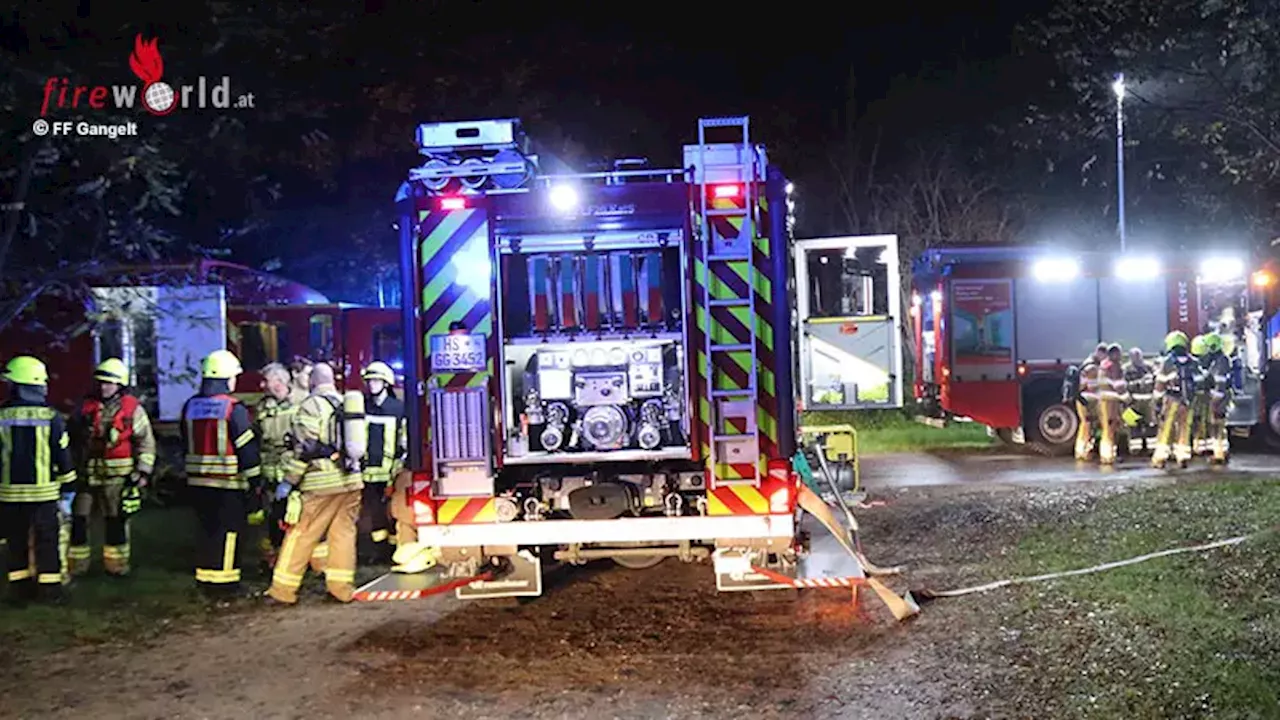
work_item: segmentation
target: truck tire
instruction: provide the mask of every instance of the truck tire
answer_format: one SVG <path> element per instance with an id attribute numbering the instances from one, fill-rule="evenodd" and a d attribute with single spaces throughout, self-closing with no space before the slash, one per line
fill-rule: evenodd
<path id="1" fill-rule="evenodd" d="M 1280 451 L 1280 400 L 1272 403 L 1268 406 L 1266 427 L 1263 430 L 1263 439 L 1267 447 L 1274 451 Z"/>
<path id="2" fill-rule="evenodd" d="M 1047 456 L 1063 456 L 1073 453 L 1075 437 L 1079 426 L 1079 419 L 1074 408 L 1059 400 L 1051 398 L 1041 398 L 1033 407 L 1032 421 L 1027 429 L 1028 444 L 1036 453 Z"/>

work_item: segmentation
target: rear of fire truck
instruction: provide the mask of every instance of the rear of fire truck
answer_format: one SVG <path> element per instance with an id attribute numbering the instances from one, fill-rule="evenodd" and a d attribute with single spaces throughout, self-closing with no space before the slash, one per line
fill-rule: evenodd
<path id="1" fill-rule="evenodd" d="M 361 599 L 408 599 L 454 587 L 461 598 L 540 595 L 543 566 L 607 558 L 627 567 L 647 567 L 672 556 L 686 562 L 711 559 L 721 591 L 778 588 L 797 572 L 796 479 L 790 462 L 796 441 L 786 181 L 749 137 L 747 118 L 701 119 L 697 144 L 684 146 L 684 167 L 670 170 L 632 169 L 581 175 L 542 176 L 517 119 L 423 124 L 416 138 L 426 163 L 412 172 L 399 197 L 412 487 L 410 498 L 420 543 L 440 549 L 441 565 L 434 573 L 389 576 L 361 590 Z"/>

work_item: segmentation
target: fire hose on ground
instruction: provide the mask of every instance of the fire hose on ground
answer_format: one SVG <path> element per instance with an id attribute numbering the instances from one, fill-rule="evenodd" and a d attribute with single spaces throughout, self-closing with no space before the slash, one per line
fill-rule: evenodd
<path id="1" fill-rule="evenodd" d="M 904 571 L 903 567 L 882 568 L 869 562 L 862 551 L 856 519 L 829 472 L 823 447 L 819 441 L 816 446 L 820 471 L 832 491 L 848 522 L 847 539 L 828 505 L 807 486 L 802 485 L 799 498 L 801 506 L 817 518 L 863 566 L 868 576 L 868 583 L 886 603 L 898 621 L 917 614 L 921 603 L 943 598 L 953 598 L 982 593 L 1008 587 L 1092 574 L 1134 565 L 1165 557 L 1201 552 L 1239 545 L 1276 529 L 1270 528 L 1243 535 L 1196 545 L 1165 549 L 1121 560 L 1102 563 L 1088 567 L 1029 576 L 1009 578 L 975 586 L 946 590 L 918 589 L 901 598 L 875 580 L 876 576 L 899 575 Z"/>

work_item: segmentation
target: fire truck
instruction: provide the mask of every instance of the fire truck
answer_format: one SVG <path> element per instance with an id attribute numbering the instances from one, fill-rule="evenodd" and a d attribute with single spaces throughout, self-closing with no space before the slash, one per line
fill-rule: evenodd
<path id="1" fill-rule="evenodd" d="M 1063 401 L 1062 386 L 1067 367 L 1080 364 L 1101 341 L 1140 348 L 1149 359 L 1160 353 L 1166 333 L 1180 329 L 1190 336 L 1211 331 L 1227 334 L 1238 352 L 1237 387 L 1228 424 L 1238 436 L 1261 430 L 1273 441 L 1280 430 L 1280 373 L 1269 372 L 1280 354 L 1280 319 L 1276 317 L 1276 267 L 1267 266 L 1251 271 L 1247 253 L 1207 252 L 1202 255 L 1119 254 L 1100 252 L 1070 253 L 1028 247 L 936 249 L 923 254 L 914 264 L 910 316 L 914 338 L 915 397 L 935 413 L 968 418 L 986 425 L 1003 441 L 1027 444 L 1042 454 L 1070 454 L 1079 422 L 1075 408 Z"/>
<path id="2" fill-rule="evenodd" d="M 50 401 L 61 410 L 71 413 L 92 387 L 92 370 L 103 358 L 121 357 L 132 370 L 132 384 L 161 431 L 173 430 L 184 401 L 199 389 L 199 360 L 214 349 L 230 349 L 240 357 L 246 372 L 239 378 L 237 395 L 249 403 L 260 397 L 260 370 L 271 361 L 288 362 L 296 357 L 332 362 L 339 376 L 358 378 L 361 368 L 377 358 L 398 367 L 404 352 L 399 309 L 340 305 L 305 285 L 236 264 L 210 259 L 188 263 L 119 268 L 92 279 L 87 304 L 63 298 L 45 298 L 4 334 L 4 348 L 32 352 L 45 361 L 50 371 Z"/>
<path id="3" fill-rule="evenodd" d="M 794 287 L 786 179 L 750 139 L 747 117 L 700 119 L 697 144 L 683 146 L 683 168 L 649 169 L 621 164 L 612 172 L 541 176 L 518 119 L 422 124 L 416 138 L 425 160 L 399 192 L 403 297 L 415 299 L 403 309 L 412 490 L 410 497 L 420 543 L 440 549 L 442 574 L 388 575 L 358 590 L 361 600 L 409 599 L 438 591 L 448 578 L 460 599 L 541 595 L 543 566 L 610 559 L 628 568 L 648 567 L 672 556 L 687 562 L 711 559 L 720 591 L 786 588 L 798 573 L 796 449 L 797 425 Z"/>

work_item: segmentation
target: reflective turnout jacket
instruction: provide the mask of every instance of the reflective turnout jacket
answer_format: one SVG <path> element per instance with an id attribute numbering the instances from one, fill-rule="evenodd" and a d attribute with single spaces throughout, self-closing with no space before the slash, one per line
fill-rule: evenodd
<path id="1" fill-rule="evenodd" d="M 364 480 L 368 482 L 387 483 L 399 471 L 406 453 L 407 443 L 403 401 L 387 393 L 379 406 L 373 396 L 366 394 L 366 422 L 368 430 L 368 443 L 364 466 Z"/>
<path id="2" fill-rule="evenodd" d="M 1101 399 L 1111 401 L 1128 401 L 1129 394 L 1121 363 L 1109 358 L 1102 361 L 1098 371 L 1098 394 Z"/>
<path id="3" fill-rule="evenodd" d="M 180 432 L 185 449 L 185 463 L 188 485 L 223 489 L 248 490 L 261 474 L 258 439 L 253 431 L 247 409 L 231 395 L 218 393 L 209 395 L 201 394 L 188 399 L 181 413 Z"/>
<path id="4" fill-rule="evenodd" d="M 148 415 L 135 396 L 124 393 L 118 393 L 105 401 L 95 397 L 86 398 L 79 409 L 74 422 L 78 442 L 89 485 L 99 485 L 120 483 L 135 471 L 150 475 L 155 465 L 156 443 Z"/>
<path id="5" fill-rule="evenodd" d="M 76 480 L 76 474 L 71 455 L 69 438 L 63 418 L 57 411 L 43 403 L 24 400 L 19 396 L 0 406 L 0 503 L 32 503 L 57 501 L 64 490 L 70 491 Z"/>
<path id="6" fill-rule="evenodd" d="M 278 482 L 285 477 L 288 448 L 287 440 L 298 406 L 288 396 L 281 401 L 267 394 L 254 407 L 254 425 L 261 444 L 261 458 L 264 478 L 270 482 Z"/>
<path id="7" fill-rule="evenodd" d="M 287 479 L 305 493 L 334 494 L 358 490 L 364 486 L 361 474 L 346 472 L 342 462 L 342 444 L 339 411 L 342 407 L 342 398 L 333 385 L 323 385 L 317 387 L 300 405 L 291 425 L 293 443 L 287 463 Z"/>
<path id="8" fill-rule="evenodd" d="M 1124 364 L 1123 372 L 1129 392 L 1133 401 L 1137 403 L 1151 401 L 1154 395 L 1155 377 L 1154 367 L 1145 363 L 1139 365 L 1132 362 Z"/>
<path id="9" fill-rule="evenodd" d="M 1099 397 L 1099 383 L 1100 363 L 1091 356 L 1080 366 L 1080 399 L 1087 401 L 1096 401 Z"/>
<path id="10" fill-rule="evenodd" d="M 1170 397 L 1175 401 L 1189 404 L 1195 391 L 1196 362 L 1194 358 L 1184 353 L 1171 353 L 1165 356 L 1155 377 L 1154 396 L 1158 398 Z"/>

